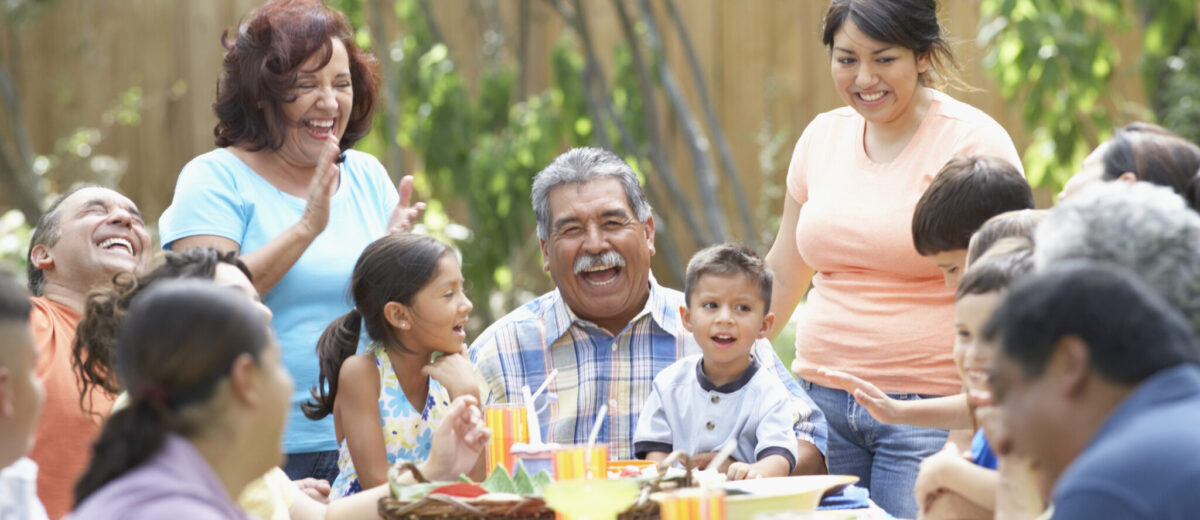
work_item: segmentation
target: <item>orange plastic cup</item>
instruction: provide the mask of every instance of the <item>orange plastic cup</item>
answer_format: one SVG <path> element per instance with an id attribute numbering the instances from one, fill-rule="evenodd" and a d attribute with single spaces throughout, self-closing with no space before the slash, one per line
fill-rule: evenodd
<path id="1" fill-rule="evenodd" d="M 661 520 L 726 520 L 725 493 L 722 489 L 709 490 L 693 488 L 679 490 L 663 495 L 659 501 Z"/>
<path id="2" fill-rule="evenodd" d="M 607 446 L 596 445 L 591 451 L 591 456 L 589 462 L 587 446 L 582 445 L 563 447 L 555 451 L 553 457 L 554 476 L 557 481 L 584 479 L 607 479 L 608 455 Z"/>
<path id="3" fill-rule="evenodd" d="M 507 404 L 492 404 L 485 407 L 485 419 L 487 427 L 492 431 L 492 436 L 487 448 L 487 470 L 489 475 L 498 465 L 503 464 L 510 473 L 514 470 L 515 461 L 511 451 L 512 445 L 517 442 L 529 443 L 529 435 L 526 409 L 523 405 Z"/>

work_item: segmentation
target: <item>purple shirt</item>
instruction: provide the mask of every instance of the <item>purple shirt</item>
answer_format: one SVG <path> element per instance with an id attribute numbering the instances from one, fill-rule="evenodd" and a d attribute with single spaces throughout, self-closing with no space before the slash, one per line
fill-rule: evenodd
<path id="1" fill-rule="evenodd" d="M 230 519 L 247 520 L 251 518 L 235 504 L 207 462 L 190 442 L 177 434 L 168 434 L 162 449 L 143 464 L 107 484 L 87 498 L 66 518 L 82 520 L 125 520 L 169 518 L 173 520 L 221 520 Z"/>

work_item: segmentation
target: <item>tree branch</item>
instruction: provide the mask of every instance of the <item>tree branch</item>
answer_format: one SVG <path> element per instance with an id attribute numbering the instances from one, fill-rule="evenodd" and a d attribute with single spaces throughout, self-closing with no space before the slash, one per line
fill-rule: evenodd
<path id="1" fill-rule="evenodd" d="M 717 194 L 717 183 L 709 153 L 709 144 L 691 111 L 687 106 L 680 89 L 666 62 L 652 11 L 646 0 L 637 0 L 643 21 L 646 25 L 649 46 L 657 64 L 658 77 L 664 92 L 683 131 L 692 160 L 699 192 L 708 224 L 716 242 L 724 242 L 728 235 L 723 221 L 721 207 Z M 637 39 L 624 8 L 623 0 L 613 0 L 619 12 L 623 27 L 629 25 L 626 29 L 628 40 L 633 41 Z"/>
<path id="2" fill-rule="evenodd" d="M 702 68 L 687 30 L 673 0 L 665 0 L 666 6 L 687 57 L 706 120 L 713 139 L 716 144 L 722 168 L 733 191 L 740 218 L 745 229 L 745 239 L 749 247 L 755 248 L 757 244 L 757 234 L 749 208 L 748 200 L 738 173 L 727 138 L 711 104 L 706 81 L 703 75 Z"/>
<path id="3" fill-rule="evenodd" d="M 672 168 L 665 155 L 666 148 L 658 129 L 657 105 L 655 101 L 653 87 L 648 68 L 641 54 L 639 45 L 630 20 L 620 0 L 613 0 L 618 12 L 619 19 L 626 36 L 638 75 L 642 93 L 645 113 L 642 121 L 644 129 L 650 141 L 648 155 L 655 169 L 666 186 L 669 195 L 679 212 L 683 215 L 695 241 L 699 244 L 709 243 L 708 236 L 701 229 L 692 210 L 691 203 L 684 197 L 682 189 L 677 182 Z M 617 120 L 614 109 L 613 120 Z"/>

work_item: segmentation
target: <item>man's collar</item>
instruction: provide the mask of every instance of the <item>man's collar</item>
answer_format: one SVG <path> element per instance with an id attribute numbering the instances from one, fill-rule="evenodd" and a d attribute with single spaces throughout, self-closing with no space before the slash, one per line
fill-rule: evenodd
<path id="1" fill-rule="evenodd" d="M 678 335 L 679 317 L 677 306 L 667 290 L 658 284 L 652 272 L 649 272 L 649 295 L 641 311 L 631 319 L 631 323 L 648 313 L 655 322 L 665 331 L 674 335 Z M 544 324 L 546 345 L 551 345 L 566 332 L 573 322 L 577 322 L 592 327 L 599 327 L 594 323 L 579 317 L 566 303 L 560 292 L 556 287 L 551 305 L 544 307 L 538 319 Z"/>

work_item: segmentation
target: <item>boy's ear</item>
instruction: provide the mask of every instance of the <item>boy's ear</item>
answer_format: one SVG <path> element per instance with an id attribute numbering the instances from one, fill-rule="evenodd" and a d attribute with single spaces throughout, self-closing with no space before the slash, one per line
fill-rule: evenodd
<path id="1" fill-rule="evenodd" d="M 681 320 L 685 329 L 689 332 L 693 332 L 692 325 L 690 319 L 690 314 L 686 305 L 681 305 L 679 309 L 680 315 Z"/>
<path id="2" fill-rule="evenodd" d="M 392 328 L 407 331 L 412 327 L 408 315 L 408 310 L 406 306 L 398 302 L 393 301 L 385 304 L 383 311 L 384 318 Z"/>
<path id="3" fill-rule="evenodd" d="M 763 318 L 760 330 L 757 336 L 758 339 L 767 338 L 772 333 L 775 321 L 775 315 L 769 311 Z"/>
<path id="4" fill-rule="evenodd" d="M 12 399 L 10 388 L 9 388 L 11 379 L 9 371 L 7 367 L 0 367 L 0 419 L 12 417 L 15 413 L 14 405 Z"/>

